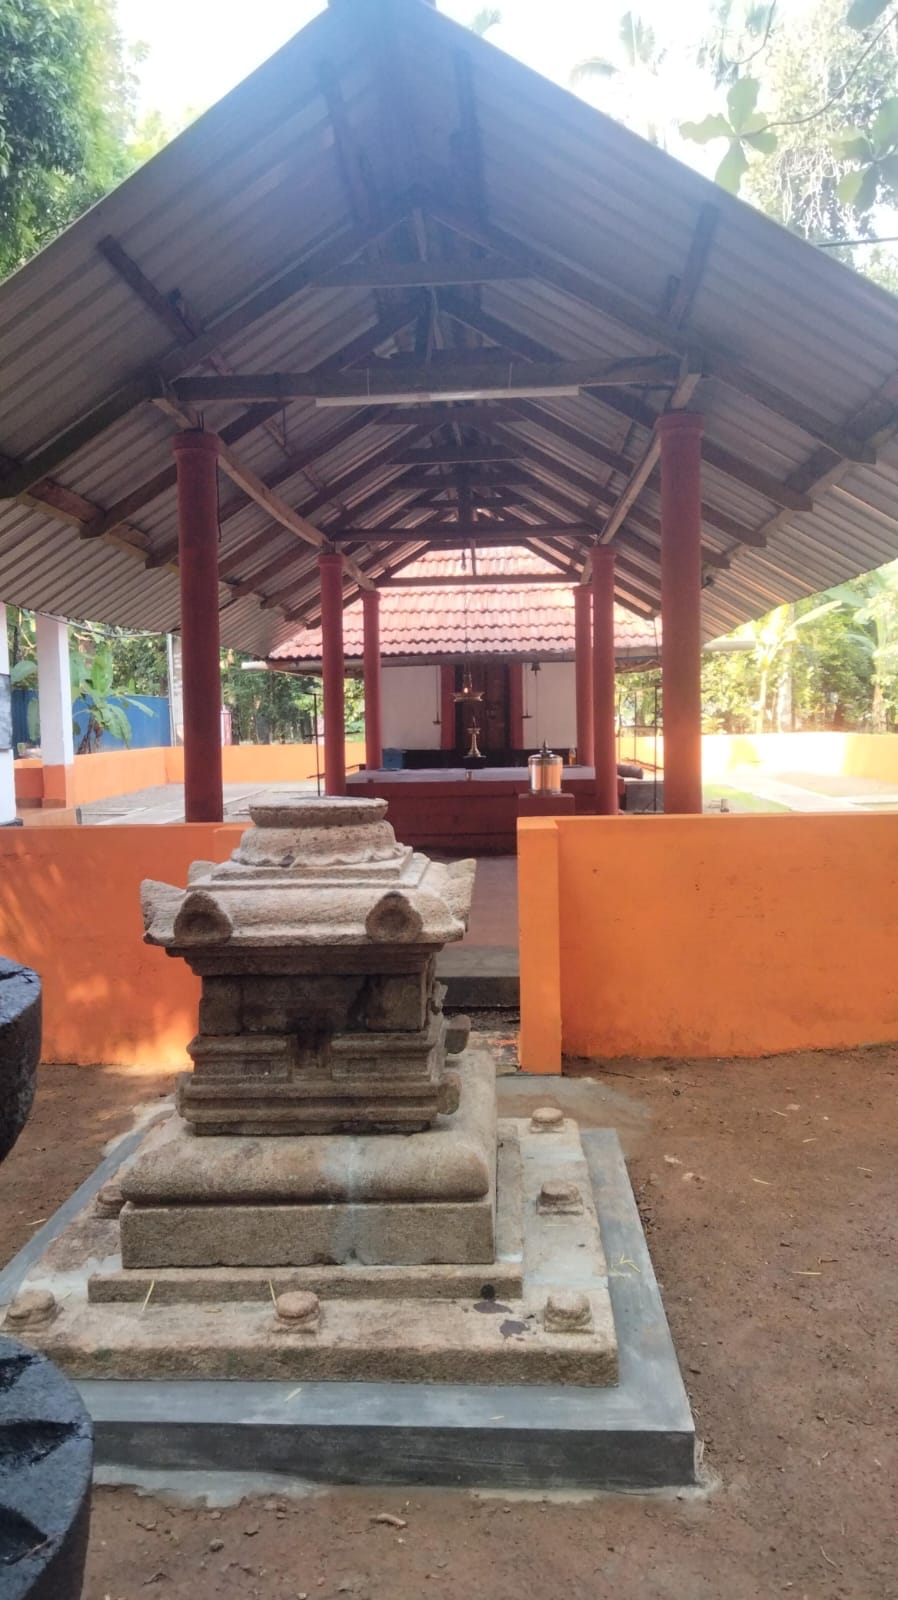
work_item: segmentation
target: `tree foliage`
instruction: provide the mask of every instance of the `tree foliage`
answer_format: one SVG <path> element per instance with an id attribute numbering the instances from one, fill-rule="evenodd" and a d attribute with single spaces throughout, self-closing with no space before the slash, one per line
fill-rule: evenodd
<path id="1" fill-rule="evenodd" d="M 0 0 L 0 277 L 14 269 L 126 175 L 135 162 L 128 147 L 134 119 L 136 85 L 131 62 L 117 27 L 114 0 Z"/>

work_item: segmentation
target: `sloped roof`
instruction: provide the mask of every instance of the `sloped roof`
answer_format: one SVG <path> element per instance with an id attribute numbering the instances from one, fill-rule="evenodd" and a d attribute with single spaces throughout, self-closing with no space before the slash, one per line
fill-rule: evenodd
<path id="1" fill-rule="evenodd" d="M 316 528 L 330 540 L 349 528 L 356 576 L 368 581 L 396 568 L 457 512 L 444 472 L 398 460 L 407 450 L 453 440 L 468 453 L 486 438 L 517 452 L 514 473 L 488 467 L 477 531 L 481 543 L 506 524 L 616 531 L 618 600 L 643 617 L 658 609 L 658 484 L 629 481 L 646 456 L 654 415 L 686 392 L 705 416 L 703 636 L 711 638 L 768 609 L 898 555 L 898 444 L 895 439 L 898 301 L 418 0 L 333 0 L 328 11 L 0 289 L 0 597 L 39 609 L 162 631 L 179 626 L 176 514 L 170 445 L 176 427 L 200 419 L 229 441 L 231 482 L 222 481 L 222 640 L 265 655 L 317 618 Z M 344 374 L 361 401 L 417 348 L 434 372 L 480 348 L 512 387 L 493 412 L 455 407 L 445 427 L 368 404 L 324 410 L 312 394 L 250 399 L 259 374 L 302 374 L 319 397 Z M 513 385 L 552 361 L 639 363 L 567 395 L 516 396 Z M 424 262 L 424 277 L 448 260 L 463 282 L 396 287 L 398 269 Z M 582 534 L 546 533 L 544 542 L 576 572 L 584 559 Z M 408 541 L 385 543 L 373 530 L 407 530 Z M 246 380 L 221 399 L 229 373 Z M 676 389 L 670 359 L 684 362 Z"/>
<path id="2" fill-rule="evenodd" d="M 407 567 L 404 575 L 420 580 L 421 588 L 383 590 L 380 607 L 381 657 L 393 664 L 489 656 L 534 661 L 574 659 L 574 603 L 572 586 L 553 581 L 552 571 L 537 557 L 510 549 L 492 549 L 477 556 L 477 575 L 493 579 L 546 575 L 544 584 L 440 587 L 439 579 L 471 577 L 471 557 L 431 552 Z M 620 664 L 633 666 L 657 660 L 661 624 L 637 617 L 623 607 L 615 606 L 615 649 Z M 272 661 L 299 670 L 318 670 L 322 655 L 321 628 L 302 629 L 272 652 Z M 360 601 L 347 606 L 344 616 L 344 652 L 349 667 L 361 665 L 363 646 L 363 615 Z"/>

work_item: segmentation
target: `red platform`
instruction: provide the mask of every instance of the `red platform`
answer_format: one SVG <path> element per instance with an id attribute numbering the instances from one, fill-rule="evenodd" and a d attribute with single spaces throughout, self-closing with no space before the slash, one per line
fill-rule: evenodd
<path id="1" fill-rule="evenodd" d="M 389 802 L 389 819 L 400 841 L 424 849 L 509 854 L 516 851 L 516 828 L 520 802 L 529 796 L 528 769 L 522 768 L 487 768 L 471 772 L 455 768 L 414 771 L 362 771 L 347 778 L 348 794 L 382 798 Z M 532 815 L 595 813 L 594 775 L 591 767 L 564 768 L 562 801 L 563 813 L 528 812 Z"/>

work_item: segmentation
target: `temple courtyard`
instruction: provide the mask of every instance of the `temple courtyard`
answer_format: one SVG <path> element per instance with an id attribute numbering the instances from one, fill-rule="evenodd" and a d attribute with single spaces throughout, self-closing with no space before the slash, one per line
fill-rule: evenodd
<path id="1" fill-rule="evenodd" d="M 280 1482 L 235 1485 L 222 1500 L 211 1483 L 194 1483 L 197 1500 L 104 1486 L 96 1488 L 85 1593 L 92 1600 L 135 1600 L 144 1594 L 191 1600 L 367 1597 L 371 1600 L 416 1600 L 429 1593 L 511 1600 L 532 1584 L 534 1571 L 554 1576 L 538 1593 L 630 1600 L 757 1600 L 758 1595 L 864 1600 L 895 1594 L 892 1495 L 896 1467 L 894 1373 L 889 1329 L 893 1326 L 896 1241 L 890 1190 L 897 1136 L 881 1115 L 898 1081 L 898 1049 L 881 1047 L 864 1051 L 796 1054 L 756 1061 L 613 1062 L 552 1084 L 511 1074 L 498 1080 L 502 1115 L 528 1113 L 535 1096 L 571 1111 L 583 1126 L 613 1125 L 621 1136 L 704 1451 L 704 1488 L 646 1496 L 505 1495 L 418 1489 L 324 1489 Z M 107 1142 L 133 1126 L 136 1106 L 152 1109 L 172 1089 L 171 1077 L 115 1069 L 44 1067 L 34 1117 L 0 1173 L 0 1259 L 7 1260 L 94 1169 Z"/>

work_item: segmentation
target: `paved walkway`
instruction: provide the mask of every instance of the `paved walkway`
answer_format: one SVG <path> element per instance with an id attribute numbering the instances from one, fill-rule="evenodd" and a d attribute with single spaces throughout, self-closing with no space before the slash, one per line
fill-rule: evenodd
<path id="1" fill-rule="evenodd" d="M 735 768 L 727 777 L 727 783 L 759 798 L 785 807 L 791 811 L 807 813 L 860 812 L 871 809 L 898 810 L 898 797 L 893 786 L 876 780 L 843 776 L 795 773 L 775 774 L 762 773 L 755 767 Z"/>

